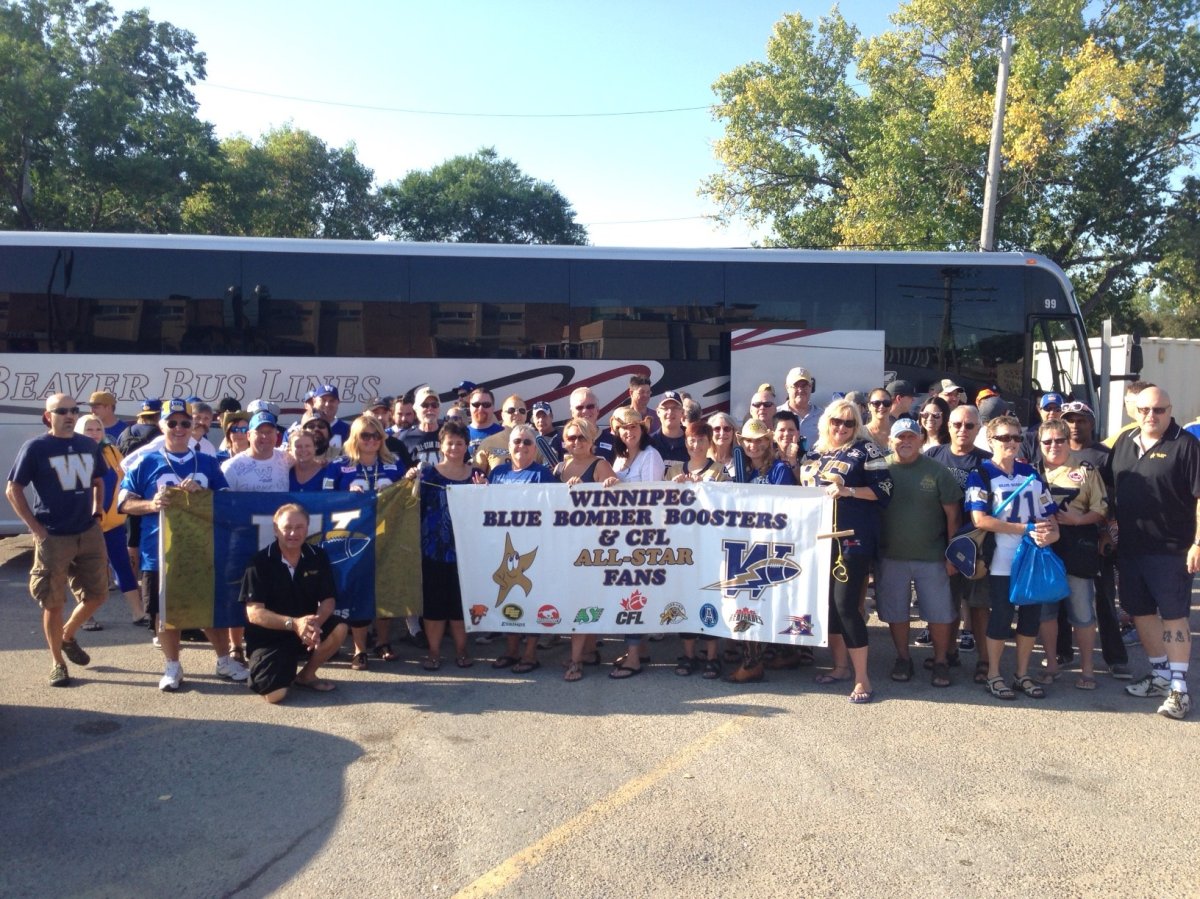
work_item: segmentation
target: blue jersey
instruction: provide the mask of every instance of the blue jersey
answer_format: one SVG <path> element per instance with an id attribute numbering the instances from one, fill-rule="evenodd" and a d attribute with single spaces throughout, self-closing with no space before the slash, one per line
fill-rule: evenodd
<path id="1" fill-rule="evenodd" d="M 398 461 L 385 462 L 378 458 L 372 465 L 364 465 L 343 457 L 332 462 L 327 466 L 322 476 L 322 489 L 347 491 L 355 489 L 365 492 L 376 492 L 401 480 L 406 472 Z"/>
<path id="2" fill-rule="evenodd" d="M 830 452 L 809 454 L 804 463 L 802 479 L 806 484 L 824 486 L 836 481 L 849 488 L 867 487 L 875 494 L 875 500 L 867 500 L 856 497 L 835 498 L 835 521 L 837 530 L 854 530 L 854 536 L 840 538 L 842 553 L 849 555 L 877 556 L 881 529 L 881 513 L 890 501 L 893 485 L 885 453 L 870 440 L 859 440 Z"/>
<path id="3" fill-rule="evenodd" d="M 1035 477 L 1027 486 L 1021 486 L 1035 470 L 1029 463 L 1014 461 L 1013 473 L 1008 475 L 991 460 L 984 460 L 968 477 L 964 506 L 969 516 L 976 511 L 995 516 L 997 509 L 1019 488 L 1022 492 L 999 514 L 1003 521 L 1029 523 L 1047 518 L 1055 513 L 1058 507 L 1041 477 Z M 992 575 L 1009 576 L 1016 550 L 1022 539 L 1020 535 L 995 533 L 996 547 L 989 568 Z"/>
<path id="4" fill-rule="evenodd" d="M 99 445 L 94 440 L 82 435 L 60 438 L 47 433 L 26 442 L 20 449 L 7 479 L 23 487 L 32 486 L 35 498 L 30 508 L 38 522 L 54 535 L 76 535 L 87 531 L 94 523 L 93 495 L 94 481 L 103 479 L 108 470 Z"/>
<path id="5" fill-rule="evenodd" d="M 520 483 L 524 484 L 535 483 L 558 483 L 557 479 L 548 467 L 536 462 L 518 472 L 513 470 L 511 460 L 502 463 L 493 468 L 489 474 L 489 484 Z"/>
<path id="6" fill-rule="evenodd" d="M 164 447 L 141 456 L 125 474 L 119 489 L 119 503 L 123 504 L 129 499 L 152 499 L 162 487 L 177 486 L 189 478 L 204 488 L 212 490 L 224 490 L 229 486 L 215 457 L 189 449 L 181 454 L 168 453 Z M 160 514 L 142 515 L 139 549 L 141 569 L 150 571 L 159 570 L 158 543 Z"/>

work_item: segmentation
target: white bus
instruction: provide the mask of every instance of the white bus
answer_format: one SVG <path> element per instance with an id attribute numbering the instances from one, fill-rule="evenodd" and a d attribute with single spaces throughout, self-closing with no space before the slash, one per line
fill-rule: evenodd
<path id="1" fill-rule="evenodd" d="M 1042 359 L 1037 370 L 1052 372 L 1049 382 L 1033 381 L 1034 347 L 1086 347 L 1083 325 L 1070 283 L 1052 262 L 1032 254 L 835 252 L 775 250 L 666 250 L 552 246 L 433 244 L 183 236 L 2 232 L 0 239 L 0 458 L 11 461 L 21 441 L 39 432 L 44 397 L 60 390 L 84 401 L 93 390 L 110 390 L 119 397 L 118 415 L 131 419 L 146 398 L 197 395 L 214 404 L 224 397 L 272 400 L 288 415 L 299 414 L 305 392 L 323 381 L 339 385 L 342 415 L 356 415 L 370 396 L 398 395 L 427 382 L 449 399 L 460 380 L 552 403 L 558 420 L 567 417 L 568 394 L 579 385 L 592 386 L 606 412 L 624 399 L 630 374 L 649 376 L 656 396 L 667 389 L 686 390 L 708 411 L 744 407 L 745 398 L 729 396 L 736 331 L 776 328 L 791 334 L 833 330 L 883 331 L 885 377 L 909 379 L 922 390 L 935 380 L 951 376 L 969 391 L 997 385 L 1025 419 L 1039 391 L 1055 389 L 1095 404 L 1092 374 L 1069 384 L 1068 366 Z M 877 374 L 852 370 L 819 381 L 819 403 L 833 390 L 870 389 Z M 7 505 L 0 509 L 0 529 L 11 534 L 20 525 Z"/>

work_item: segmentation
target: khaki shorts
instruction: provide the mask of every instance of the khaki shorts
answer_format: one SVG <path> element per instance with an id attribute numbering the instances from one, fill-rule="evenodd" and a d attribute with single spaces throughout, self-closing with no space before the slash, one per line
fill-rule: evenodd
<path id="1" fill-rule="evenodd" d="M 98 523 L 79 535 L 49 535 L 44 541 L 35 541 L 33 565 L 30 576 L 30 594 L 45 611 L 64 607 L 68 584 L 75 595 L 94 599 L 108 597 L 108 565 L 106 547 L 102 531 Z"/>

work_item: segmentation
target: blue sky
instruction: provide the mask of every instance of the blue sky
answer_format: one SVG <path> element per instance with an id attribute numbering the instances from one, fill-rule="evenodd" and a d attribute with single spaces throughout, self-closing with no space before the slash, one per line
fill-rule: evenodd
<path id="1" fill-rule="evenodd" d="M 696 194 L 701 181 L 719 168 L 711 150 L 722 129 L 707 109 L 604 117 L 579 115 L 704 107 L 714 101 L 711 85 L 721 73 L 763 56 L 772 27 L 785 13 L 798 12 L 813 21 L 830 10 L 831 2 L 630 2 L 454 2 L 267 0 L 151 0 L 139 3 L 115 0 L 117 10 L 147 7 L 152 18 L 191 30 L 208 58 L 208 80 L 195 88 L 201 115 L 223 137 L 240 132 L 252 137 L 288 121 L 338 147 L 354 141 L 360 159 L 382 183 L 487 145 L 517 162 L 528 175 L 554 183 L 573 205 L 595 244 L 615 246 L 746 246 L 756 236 L 740 223 L 723 229 L 703 217 L 716 211 L 710 201 Z M 843 0 L 841 12 L 867 36 L 886 29 L 894 3 Z M 397 109 L 488 115 L 432 115 L 387 111 Z"/>

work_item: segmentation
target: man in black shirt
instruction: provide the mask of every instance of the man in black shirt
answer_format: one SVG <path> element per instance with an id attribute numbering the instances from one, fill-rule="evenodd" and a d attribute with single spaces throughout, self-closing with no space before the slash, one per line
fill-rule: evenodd
<path id="1" fill-rule="evenodd" d="M 334 690 L 334 684 L 318 677 L 316 673 L 346 639 L 347 624 L 333 617 L 336 595 L 331 563 L 323 549 L 306 543 L 310 516 L 300 504 L 290 503 L 279 508 L 273 517 L 276 541 L 255 555 L 244 576 L 240 600 L 246 607 L 247 625 L 244 633 L 249 653 L 251 688 L 269 703 L 279 703 L 292 685 L 322 692 Z M 295 668 L 308 657 L 298 674 Z"/>
<path id="2" fill-rule="evenodd" d="M 1152 667 L 1149 674 L 1126 687 L 1128 694 L 1141 697 L 1166 697 L 1158 713 L 1182 720 L 1191 708 L 1186 679 L 1191 647 L 1189 619 L 1193 577 L 1200 569 L 1200 442 L 1173 421 L 1170 397 L 1161 388 L 1149 387 L 1138 394 L 1135 405 L 1139 428 L 1120 434 L 1105 467 L 1105 480 L 1114 484 L 1109 508 L 1118 526 L 1118 562 L 1122 606 L 1131 615 Z"/>

